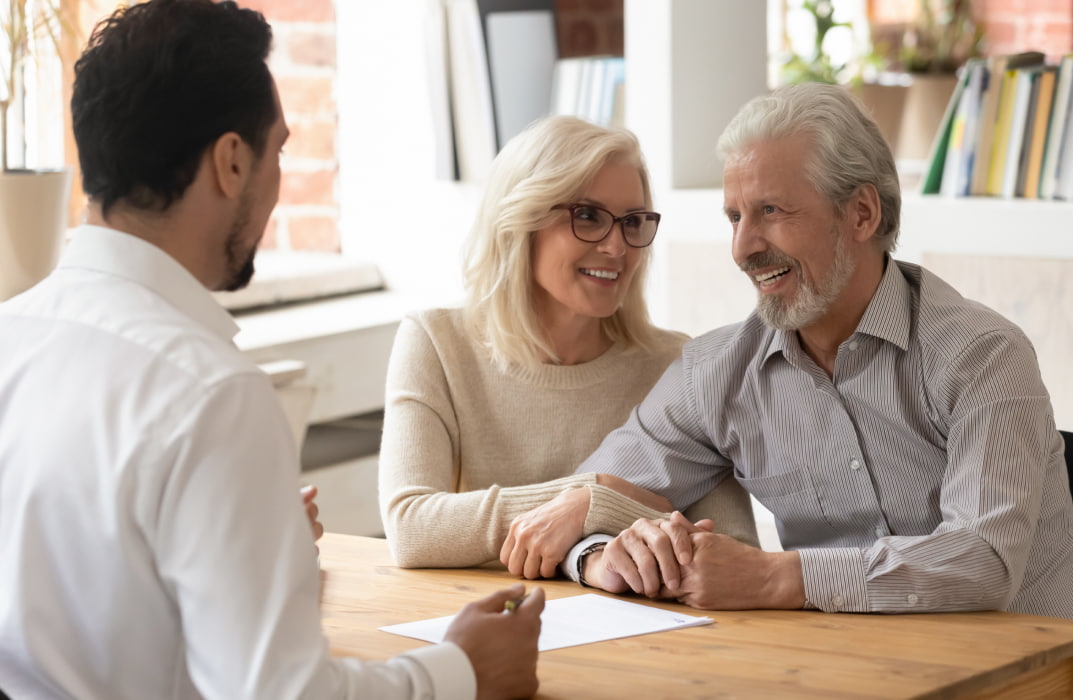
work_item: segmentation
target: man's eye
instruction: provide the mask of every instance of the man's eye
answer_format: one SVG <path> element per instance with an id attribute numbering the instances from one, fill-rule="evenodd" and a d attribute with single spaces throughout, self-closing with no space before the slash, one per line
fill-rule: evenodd
<path id="1" fill-rule="evenodd" d="M 765 205 L 763 208 L 763 214 L 774 214 L 776 211 L 776 207 L 772 205 Z"/>

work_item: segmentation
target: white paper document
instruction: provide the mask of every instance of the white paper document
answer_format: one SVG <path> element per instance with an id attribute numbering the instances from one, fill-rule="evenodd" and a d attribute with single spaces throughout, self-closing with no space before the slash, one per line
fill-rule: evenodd
<path id="1" fill-rule="evenodd" d="M 547 601 L 541 617 L 542 623 L 538 646 L 539 651 L 543 651 L 662 631 L 711 624 L 711 618 L 691 616 L 613 598 L 592 594 L 575 596 Z M 442 642 L 448 627 L 455 615 L 382 627 L 382 631 L 436 643 Z"/>

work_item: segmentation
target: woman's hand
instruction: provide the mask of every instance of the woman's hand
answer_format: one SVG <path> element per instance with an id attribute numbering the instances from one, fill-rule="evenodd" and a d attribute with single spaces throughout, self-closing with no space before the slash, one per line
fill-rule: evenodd
<path id="1" fill-rule="evenodd" d="M 514 574 L 529 579 L 554 577 L 558 566 L 572 546 L 582 539 L 585 520 L 588 512 L 590 498 L 588 488 L 574 488 L 563 492 L 548 502 L 515 518 L 501 549 L 500 560 Z"/>

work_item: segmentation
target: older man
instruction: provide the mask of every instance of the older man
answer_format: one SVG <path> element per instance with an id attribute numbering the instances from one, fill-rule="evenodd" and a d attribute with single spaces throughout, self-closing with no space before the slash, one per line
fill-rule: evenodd
<path id="1" fill-rule="evenodd" d="M 667 497 L 682 509 L 723 479 L 734 478 L 774 513 L 785 552 L 764 552 L 690 523 L 677 514 L 665 521 L 641 520 L 601 549 L 608 536 L 581 542 L 566 558 L 565 567 L 573 576 L 611 591 L 673 597 L 701 608 L 816 608 L 832 612 L 912 612 L 991 609 L 1073 618 L 1073 509 L 1059 438 L 1032 346 L 1017 326 L 959 293 L 925 269 L 890 258 L 899 230 L 900 190 L 893 158 L 880 133 L 849 93 L 838 87 L 812 84 L 786 87 L 746 105 L 723 133 L 725 211 L 734 229 L 733 256 L 758 289 L 758 309 L 742 323 L 718 329 L 692 341 L 624 426 L 611 434 L 580 470 L 615 474 Z"/>

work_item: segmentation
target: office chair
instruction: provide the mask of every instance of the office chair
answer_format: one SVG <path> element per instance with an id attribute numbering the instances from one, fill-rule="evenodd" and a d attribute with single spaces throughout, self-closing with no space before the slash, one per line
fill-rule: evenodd
<path id="1" fill-rule="evenodd" d="M 1059 430 L 1065 442 L 1065 459 L 1071 492 L 1073 492 L 1073 432 Z"/>

